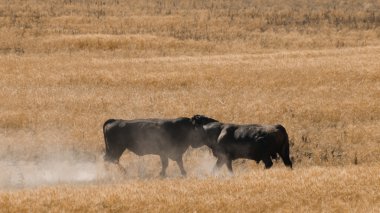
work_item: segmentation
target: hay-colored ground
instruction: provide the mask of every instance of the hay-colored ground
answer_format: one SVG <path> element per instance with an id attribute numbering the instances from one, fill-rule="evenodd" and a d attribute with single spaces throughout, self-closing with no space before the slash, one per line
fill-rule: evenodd
<path id="1" fill-rule="evenodd" d="M 32 3 L 21 1 L 0 1 L 0 164 L 3 173 L 0 177 L 0 211 L 127 211 L 266 211 L 342 211 L 379 212 L 380 186 L 379 172 L 380 140 L 380 6 L 378 1 L 254 1 L 153 1 L 36 1 Z M 289 171 L 279 162 L 270 171 L 263 171 L 263 165 L 241 160 L 235 162 L 236 176 L 229 177 L 224 170 L 216 178 L 209 173 L 215 160 L 206 148 L 188 151 L 185 155 L 185 166 L 189 174 L 187 178 L 180 178 L 178 169 L 172 161 L 168 170 L 169 178 L 162 180 L 156 177 L 160 168 L 159 158 L 154 156 L 138 157 L 127 151 L 120 162 L 129 171 L 124 175 L 111 166 L 102 164 L 101 157 L 104 146 L 101 126 L 108 117 L 129 119 L 150 117 L 169 118 L 204 114 L 225 122 L 246 123 L 284 124 L 289 134 L 295 170 Z M 36 175 L 41 169 L 66 178 L 58 185 L 28 179 L 48 180 Z M 82 170 L 96 176 L 86 176 L 84 181 L 69 177 L 79 175 L 78 170 L 72 170 L 70 165 L 83 166 L 77 162 L 93 163 L 90 169 L 84 166 Z"/>
<path id="2" fill-rule="evenodd" d="M 278 168 L 267 171 L 259 170 L 233 177 L 198 179 L 190 177 L 183 179 L 179 178 L 138 180 L 123 181 L 119 183 L 107 184 L 95 184 L 75 186 L 69 185 L 18 191 L 10 193 L 1 193 L 1 200 L 2 208 L 7 211 L 48 211 L 59 212 L 63 210 L 77 212 L 97 212 L 101 211 L 114 212 L 124 212 L 128 211 L 139 212 L 143 211 L 156 212 L 225 212 L 309 212 L 378 212 L 380 208 L 379 184 L 380 180 L 378 173 L 379 165 L 375 166 L 348 166 L 340 168 L 332 167 L 328 168 L 316 167 L 309 167 L 292 171 L 282 168 Z"/>

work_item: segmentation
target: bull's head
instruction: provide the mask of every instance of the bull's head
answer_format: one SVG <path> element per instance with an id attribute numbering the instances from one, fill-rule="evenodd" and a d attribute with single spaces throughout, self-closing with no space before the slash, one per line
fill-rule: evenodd
<path id="1" fill-rule="evenodd" d="M 194 129 L 195 127 L 196 136 L 193 140 L 192 144 L 190 145 L 194 148 L 197 148 L 202 146 L 208 144 L 208 137 L 207 133 L 204 128 L 205 125 L 212 123 L 218 123 L 218 121 L 212 118 L 207 117 L 203 115 L 195 115 L 191 118 Z"/>
<path id="2" fill-rule="evenodd" d="M 214 122 L 220 122 L 212 118 L 207 117 L 203 115 L 194 115 L 191 119 L 193 124 L 197 126 L 201 126 Z"/>

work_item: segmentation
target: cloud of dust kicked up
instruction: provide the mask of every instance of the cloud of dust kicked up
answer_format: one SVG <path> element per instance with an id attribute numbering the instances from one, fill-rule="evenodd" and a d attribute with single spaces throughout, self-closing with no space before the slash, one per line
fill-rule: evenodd
<path id="1" fill-rule="evenodd" d="M 122 167 L 126 167 L 124 170 L 117 166 L 105 163 L 103 160 L 103 153 L 81 147 L 78 147 L 80 143 L 74 141 L 60 131 L 48 130 L 36 133 L 26 131 L 22 132 L 4 133 L 0 132 L 0 189 L 10 189 L 25 188 L 63 184 L 78 184 L 106 182 L 131 178 L 148 178 L 156 177 L 161 168 L 161 164 L 158 156 L 149 156 L 125 159 Z M 188 176 L 200 178 L 206 178 L 214 175 L 212 169 L 215 163 L 215 159 L 207 148 L 199 148 L 186 153 L 184 157 L 188 159 L 186 166 L 188 172 Z M 169 176 L 174 177 L 180 176 L 177 165 L 173 163 L 169 172 Z M 123 156 L 127 156 L 126 152 Z"/>
<path id="2" fill-rule="evenodd" d="M 93 181 L 101 178 L 103 172 L 101 168 L 97 166 L 95 162 L 89 162 L 61 161 L 51 160 L 45 161 L 34 162 L 24 161 L 0 161 L 0 167 L 2 171 L 0 175 L 0 188 L 19 187 L 29 187 L 62 183 L 76 183 Z"/>
<path id="3" fill-rule="evenodd" d="M 51 137 L 58 134 L 55 132 L 46 132 L 36 136 L 29 132 L 19 132 L 10 134 L 0 134 L 1 143 L 0 154 L 0 189 L 7 189 L 43 186 L 55 184 L 71 184 L 86 183 L 110 179 L 109 172 L 106 171 L 105 165 L 102 159 L 101 153 L 91 153 L 78 150 L 67 144 L 68 138 L 59 133 L 56 137 Z M 54 142 L 46 142 L 48 140 Z"/>

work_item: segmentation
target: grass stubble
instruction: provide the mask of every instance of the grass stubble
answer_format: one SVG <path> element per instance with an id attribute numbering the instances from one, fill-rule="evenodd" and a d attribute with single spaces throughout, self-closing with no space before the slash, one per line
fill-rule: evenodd
<path id="1" fill-rule="evenodd" d="M 1 1 L 0 6 L 0 86 L 0 142 L 0 212 L 40 211 L 109 211 L 113 212 L 138 211 L 224 211 L 228 212 L 245 211 L 269 212 L 278 211 L 378 212 L 380 208 L 380 143 L 379 127 L 380 121 L 380 88 L 379 3 L 375 1 L 256 1 L 251 3 L 244 1 L 145 1 L 51 1 Z M 121 163 L 128 173 L 122 174 L 117 168 L 102 163 L 103 137 L 101 128 L 104 121 L 110 117 L 129 119 L 148 117 L 169 118 L 203 113 L 222 121 L 233 123 L 282 123 L 289 133 L 294 170 L 285 169 L 280 161 L 273 168 L 265 172 L 263 165 L 243 160 L 234 161 L 236 174 L 230 177 L 224 169 L 217 175 L 210 174 L 215 160 L 207 148 L 191 149 L 184 156 L 188 177 L 181 178 L 177 167 L 171 162 L 168 169 L 169 178 L 161 179 L 157 177 L 160 165 L 158 156 L 138 157 L 128 151 L 122 156 Z"/>

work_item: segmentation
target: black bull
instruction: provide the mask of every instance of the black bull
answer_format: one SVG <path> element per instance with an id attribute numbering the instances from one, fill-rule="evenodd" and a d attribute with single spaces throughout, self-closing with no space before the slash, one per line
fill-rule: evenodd
<path id="1" fill-rule="evenodd" d="M 213 155 L 218 158 L 214 169 L 218 169 L 225 164 L 226 164 L 230 172 L 232 172 L 232 161 L 239 158 L 245 158 L 254 160 L 258 163 L 263 160 L 266 168 L 270 168 L 273 164 L 271 159 L 277 159 L 277 154 L 279 154 L 286 166 L 292 168 L 292 163 L 289 157 L 289 146 L 288 135 L 285 129 L 282 125 L 260 125 L 254 124 L 246 125 L 224 124 L 205 116 L 197 115 L 192 118 L 198 124 L 203 125 L 203 128 L 206 134 L 205 138 L 203 139 L 205 144 L 212 149 Z"/>
<path id="2" fill-rule="evenodd" d="M 107 161 L 117 163 L 123 152 L 127 149 L 140 156 L 150 154 L 160 155 L 162 165 L 161 176 L 166 176 L 166 169 L 168 166 L 168 158 L 176 161 L 181 171 L 181 175 L 187 175 L 183 165 L 182 156 L 189 146 L 196 148 L 204 145 L 198 136 L 200 131 L 203 131 L 202 127 L 196 125 L 191 118 L 178 118 L 176 119 L 155 119 L 133 120 L 121 120 L 109 119 L 104 123 L 103 128 L 106 150 L 104 158 Z"/>

